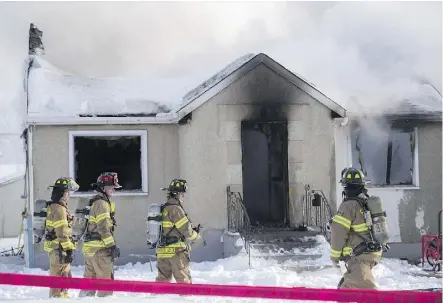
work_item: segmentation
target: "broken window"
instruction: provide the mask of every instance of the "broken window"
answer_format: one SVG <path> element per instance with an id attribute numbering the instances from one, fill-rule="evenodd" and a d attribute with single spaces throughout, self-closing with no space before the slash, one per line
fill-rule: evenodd
<path id="1" fill-rule="evenodd" d="M 377 120 L 366 120 L 359 123 L 353 127 L 351 137 L 353 166 L 359 168 L 366 174 L 367 178 L 371 181 L 371 185 L 379 186 L 388 185 L 413 185 L 413 177 L 415 142 L 415 133 L 414 128 L 404 128 L 392 127 L 388 123 Z"/>
<path id="2" fill-rule="evenodd" d="M 90 136 L 75 135 L 73 138 L 73 163 L 70 165 L 73 166 L 73 175 L 80 187 L 79 192 L 88 192 L 92 191 L 91 183 L 94 183 L 102 172 L 118 172 L 119 182 L 122 187 L 119 191 L 139 192 L 143 192 L 144 170 L 142 164 L 142 154 L 146 149 L 143 145 L 143 141 L 142 136 L 102 136 L 98 135 Z"/>

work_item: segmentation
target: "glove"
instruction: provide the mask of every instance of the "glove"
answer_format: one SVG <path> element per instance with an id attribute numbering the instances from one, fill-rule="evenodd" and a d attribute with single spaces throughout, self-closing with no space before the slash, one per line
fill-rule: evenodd
<path id="1" fill-rule="evenodd" d="M 69 264 L 73 262 L 73 251 L 71 250 L 67 250 L 66 253 L 66 255 L 64 259 L 65 263 L 69 263 Z"/>
<path id="2" fill-rule="evenodd" d="M 115 259 L 119 258 L 120 256 L 120 252 L 119 248 L 115 245 L 110 247 L 109 247 L 111 252 L 111 256 Z"/>

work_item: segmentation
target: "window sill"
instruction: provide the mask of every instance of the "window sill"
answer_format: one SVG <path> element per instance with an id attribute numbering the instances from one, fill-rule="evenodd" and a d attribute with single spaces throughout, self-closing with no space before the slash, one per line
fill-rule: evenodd
<path id="1" fill-rule="evenodd" d="M 126 196 L 148 196 L 148 192 L 140 192 L 136 191 L 132 192 L 130 191 L 122 192 L 118 192 L 116 191 L 113 195 L 113 197 Z M 97 194 L 96 192 L 78 192 L 71 194 L 72 199 L 73 198 L 80 197 L 91 197 Z"/>
<path id="2" fill-rule="evenodd" d="M 384 185 L 378 186 L 374 185 L 376 186 L 367 186 L 367 189 L 370 190 L 420 190 L 420 188 L 419 186 L 409 185 L 395 185 L 389 186 L 391 185 Z"/>

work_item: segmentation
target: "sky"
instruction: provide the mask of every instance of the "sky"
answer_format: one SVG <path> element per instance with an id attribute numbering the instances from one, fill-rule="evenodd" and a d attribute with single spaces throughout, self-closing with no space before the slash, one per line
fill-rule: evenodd
<path id="1" fill-rule="evenodd" d="M 29 22 L 34 22 L 43 33 L 46 60 L 68 72 L 91 77 L 125 77 L 137 79 L 149 79 L 151 85 L 157 78 L 186 79 L 191 89 L 237 58 L 247 53 L 265 53 L 292 71 L 304 77 L 337 102 L 345 107 L 353 102 L 358 102 L 368 110 L 408 93 L 417 83 L 430 82 L 442 91 L 442 2 L 419 2 L 39 2 L 0 2 L 0 110 L 7 114 L 0 118 L 0 134 L 7 132 L 18 132 L 22 129 L 23 101 L 23 63 L 26 58 Z"/>

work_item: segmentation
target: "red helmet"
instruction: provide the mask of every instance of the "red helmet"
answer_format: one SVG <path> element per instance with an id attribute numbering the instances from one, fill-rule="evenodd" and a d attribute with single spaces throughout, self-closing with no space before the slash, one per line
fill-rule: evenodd
<path id="1" fill-rule="evenodd" d="M 96 184 L 100 187 L 108 186 L 112 186 L 115 188 L 119 188 L 123 187 L 118 183 L 118 177 L 117 173 L 113 172 L 103 172 L 98 178 Z"/>

